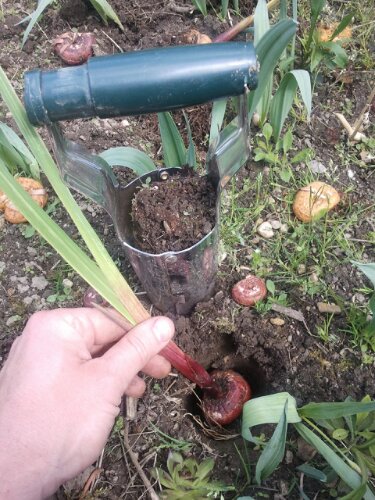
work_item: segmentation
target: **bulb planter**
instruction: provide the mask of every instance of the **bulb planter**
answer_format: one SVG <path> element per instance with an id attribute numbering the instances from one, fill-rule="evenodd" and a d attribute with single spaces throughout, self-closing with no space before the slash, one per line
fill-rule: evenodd
<path id="1" fill-rule="evenodd" d="M 153 304 L 161 311 L 184 315 L 189 313 L 195 304 L 208 298 L 213 294 L 218 265 L 219 219 L 220 192 L 217 192 L 216 201 L 216 220 L 213 229 L 195 244 L 183 250 L 177 251 L 169 251 L 158 254 L 153 254 L 140 250 L 134 243 L 134 227 L 132 217 L 132 201 L 137 190 L 142 187 L 149 177 L 153 183 L 167 181 L 172 176 L 177 175 L 181 172 L 181 168 L 169 168 L 154 171 L 143 175 L 130 183 L 123 189 L 117 188 L 116 192 L 117 206 L 115 212 L 112 216 L 118 237 L 134 270 Z"/>

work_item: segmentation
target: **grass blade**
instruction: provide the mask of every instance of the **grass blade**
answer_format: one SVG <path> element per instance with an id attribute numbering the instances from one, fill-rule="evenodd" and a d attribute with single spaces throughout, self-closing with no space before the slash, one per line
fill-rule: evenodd
<path id="1" fill-rule="evenodd" d="M 282 414 L 274 432 L 261 454 L 256 465 L 256 473 L 255 478 L 258 484 L 271 475 L 274 470 L 275 470 L 282 460 L 285 452 L 285 448 L 287 429 L 287 418 L 286 411 L 287 413 L 288 400 L 286 400 Z"/>
<path id="2" fill-rule="evenodd" d="M 254 44 L 256 49 L 263 36 L 270 30 L 270 28 L 267 5 L 266 0 L 259 0 L 256 7 L 254 15 Z M 271 73 L 265 85 L 257 106 L 257 110 L 260 116 L 260 124 L 263 124 L 267 117 L 271 101 L 273 78 L 273 73 Z"/>
<path id="3" fill-rule="evenodd" d="M 94 7 L 106 25 L 107 23 L 107 19 L 109 19 L 113 21 L 119 26 L 122 31 L 124 31 L 124 28 L 118 16 L 112 7 L 107 1 L 108 0 L 90 0 L 91 3 Z"/>
<path id="4" fill-rule="evenodd" d="M 209 145 L 218 138 L 223 122 L 227 105 L 227 99 L 220 99 L 215 101 L 214 102 L 212 107 L 211 120 L 209 139 Z"/>
<path id="5" fill-rule="evenodd" d="M 284 20 L 279 22 L 274 26 L 263 36 L 259 42 L 256 50 L 258 58 L 260 62 L 260 70 L 258 78 L 258 86 L 256 90 L 250 93 L 249 104 L 249 113 L 251 118 L 258 104 L 264 90 L 264 89 L 273 73 L 275 67 L 283 51 L 295 33 L 296 31 L 296 24 L 291 20 Z"/>
<path id="6" fill-rule="evenodd" d="M 375 263 L 364 264 L 359 262 L 353 261 L 352 260 L 352 264 L 353 264 L 361 270 L 368 278 L 371 282 L 374 288 L 375 288 Z"/>
<path id="7" fill-rule="evenodd" d="M 348 465 L 321 439 L 302 423 L 296 423 L 295 427 L 301 437 L 317 450 L 340 477 L 353 491 L 362 486 L 362 477 Z M 363 498 L 366 500 L 374 500 L 375 496 L 367 486 Z"/>
<path id="8" fill-rule="evenodd" d="M 304 417 L 323 420 L 344 417 L 357 414 L 359 413 L 375 411 L 375 401 L 370 402 L 347 402 L 325 403 L 310 403 L 297 410 L 299 414 Z"/>
<path id="9" fill-rule="evenodd" d="M 129 168 L 139 176 L 150 172 L 156 169 L 156 166 L 147 154 L 132 147 L 116 147 L 106 150 L 98 155 L 105 160 L 111 167 L 118 166 Z"/>
<path id="10" fill-rule="evenodd" d="M 229 0 L 221 0 L 221 15 L 222 19 L 225 19 L 227 17 L 228 11 Z"/>
<path id="11" fill-rule="evenodd" d="M 0 143 L 8 149 L 10 145 L 20 157 L 19 160 L 21 162 L 20 166 L 24 165 L 27 173 L 29 171 L 32 177 L 40 179 L 40 171 L 39 166 L 36 160 L 24 143 L 12 129 L 4 123 L 0 122 Z M 6 140 L 8 143 L 8 148 L 6 142 Z M 2 135 L 4 140 L 2 141 Z"/>
<path id="12" fill-rule="evenodd" d="M 302 99 L 305 105 L 309 117 L 310 116 L 312 104 L 312 96 L 310 76 L 308 72 L 304 70 L 292 70 L 284 76 L 271 102 L 270 115 L 270 122 L 273 128 L 273 133 L 275 141 L 277 141 L 286 118 L 290 110 L 298 87 L 299 87 Z"/>
<path id="13" fill-rule="evenodd" d="M 185 120 L 187 131 L 189 143 L 188 144 L 188 148 L 186 154 L 186 163 L 191 167 L 195 169 L 197 165 L 196 160 L 196 154 L 195 145 L 193 140 L 191 128 L 189 120 L 187 113 L 183 110 L 183 115 Z"/>
<path id="14" fill-rule="evenodd" d="M 23 35 L 22 42 L 22 48 L 26 42 L 29 35 L 34 26 L 43 12 L 49 5 L 53 3 L 54 0 L 41 0 L 38 4 L 36 10 L 25 19 L 22 21 L 27 21 L 25 20 L 29 19 L 29 23 Z"/>
<path id="15" fill-rule="evenodd" d="M 177 128 L 172 116 L 169 112 L 158 113 L 159 127 L 161 136 L 164 160 L 167 167 L 175 167 L 184 165 L 186 161 L 186 149 L 181 135 Z"/>
<path id="16" fill-rule="evenodd" d="M 335 37 L 336 37 L 349 25 L 351 21 L 354 16 L 354 12 L 352 12 L 344 16 L 344 17 L 336 28 L 332 34 L 330 38 L 330 41 L 333 41 Z"/>
<path id="17" fill-rule="evenodd" d="M 206 0 L 192 0 L 193 5 L 203 14 L 201 15 L 207 16 L 207 4 Z"/>

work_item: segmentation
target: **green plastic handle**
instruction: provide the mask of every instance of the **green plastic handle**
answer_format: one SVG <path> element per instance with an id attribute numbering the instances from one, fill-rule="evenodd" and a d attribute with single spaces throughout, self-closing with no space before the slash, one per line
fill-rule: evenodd
<path id="1" fill-rule="evenodd" d="M 24 98 L 26 110 L 31 123 L 38 125 L 71 119 L 97 116 L 103 118 L 150 113 L 176 109 L 208 102 L 220 98 L 242 94 L 246 87 L 252 89 L 256 87 L 258 66 L 253 45 L 248 42 L 223 43 L 188 46 L 178 46 L 98 57 L 93 57 L 84 65 L 47 71 L 35 70 L 26 73 Z"/>

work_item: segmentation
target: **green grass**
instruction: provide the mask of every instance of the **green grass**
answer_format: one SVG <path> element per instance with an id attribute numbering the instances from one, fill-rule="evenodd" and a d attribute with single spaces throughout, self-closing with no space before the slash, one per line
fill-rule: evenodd
<path id="1" fill-rule="evenodd" d="M 273 302 L 296 308 L 296 299 L 304 301 L 307 305 L 320 301 L 333 302 L 339 305 L 345 313 L 351 310 L 351 304 L 336 292 L 331 283 L 331 278 L 338 266 L 349 264 L 353 260 L 361 260 L 366 241 L 353 240 L 349 237 L 365 218 L 370 217 L 375 205 L 363 205 L 350 202 L 350 187 L 343 194 L 342 200 L 336 209 L 327 213 L 325 217 L 316 222 L 309 224 L 302 223 L 295 218 L 292 209 L 293 200 L 298 189 L 318 178 L 307 167 L 292 166 L 292 174 L 288 183 L 282 181 L 277 167 L 258 165 L 252 166 L 253 174 L 242 182 L 233 180 L 224 197 L 222 205 L 221 233 L 227 265 L 238 271 L 245 271 L 273 281 L 275 288 L 274 294 L 269 293 L 267 300 L 257 305 L 256 309 L 259 314 L 266 314 L 271 308 Z M 364 338 L 362 315 L 360 322 L 358 318 L 349 318 L 347 331 L 353 345 L 362 350 L 364 345 L 369 346 L 370 342 Z M 256 227 L 260 220 L 278 220 L 287 227 L 287 232 L 274 231 L 274 236 L 270 239 L 263 239 L 257 233 Z M 323 342 L 335 343 L 337 339 L 330 332 L 336 318 L 327 315 L 320 324 L 315 325 L 313 331 Z M 336 148 L 343 161 L 330 177 L 321 179 L 339 189 L 343 189 L 339 179 L 340 169 L 345 167 L 347 162 L 351 161 L 346 147 Z M 373 235 L 368 234 L 369 242 Z"/>

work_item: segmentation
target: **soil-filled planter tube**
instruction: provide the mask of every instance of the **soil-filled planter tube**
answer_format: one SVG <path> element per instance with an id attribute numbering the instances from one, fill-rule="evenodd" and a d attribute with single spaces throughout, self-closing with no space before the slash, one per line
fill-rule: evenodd
<path id="1" fill-rule="evenodd" d="M 216 196 L 216 217 L 215 226 L 207 235 L 192 246 L 180 251 L 170 251 L 158 254 L 153 254 L 139 250 L 134 242 L 132 212 L 132 201 L 137 190 L 150 178 L 152 182 L 166 182 L 170 176 L 178 175 L 181 171 L 180 167 L 153 171 L 144 175 L 132 182 L 123 190 L 118 191 L 118 204 L 114 219 L 117 233 L 131 264 L 153 304 L 159 309 L 164 312 L 170 311 L 178 314 L 187 314 L 197 302 L 204 300 L 211 296 L 214 289 L 218 263 L 219 219 L 219 208 L 220 196 Z"/>

